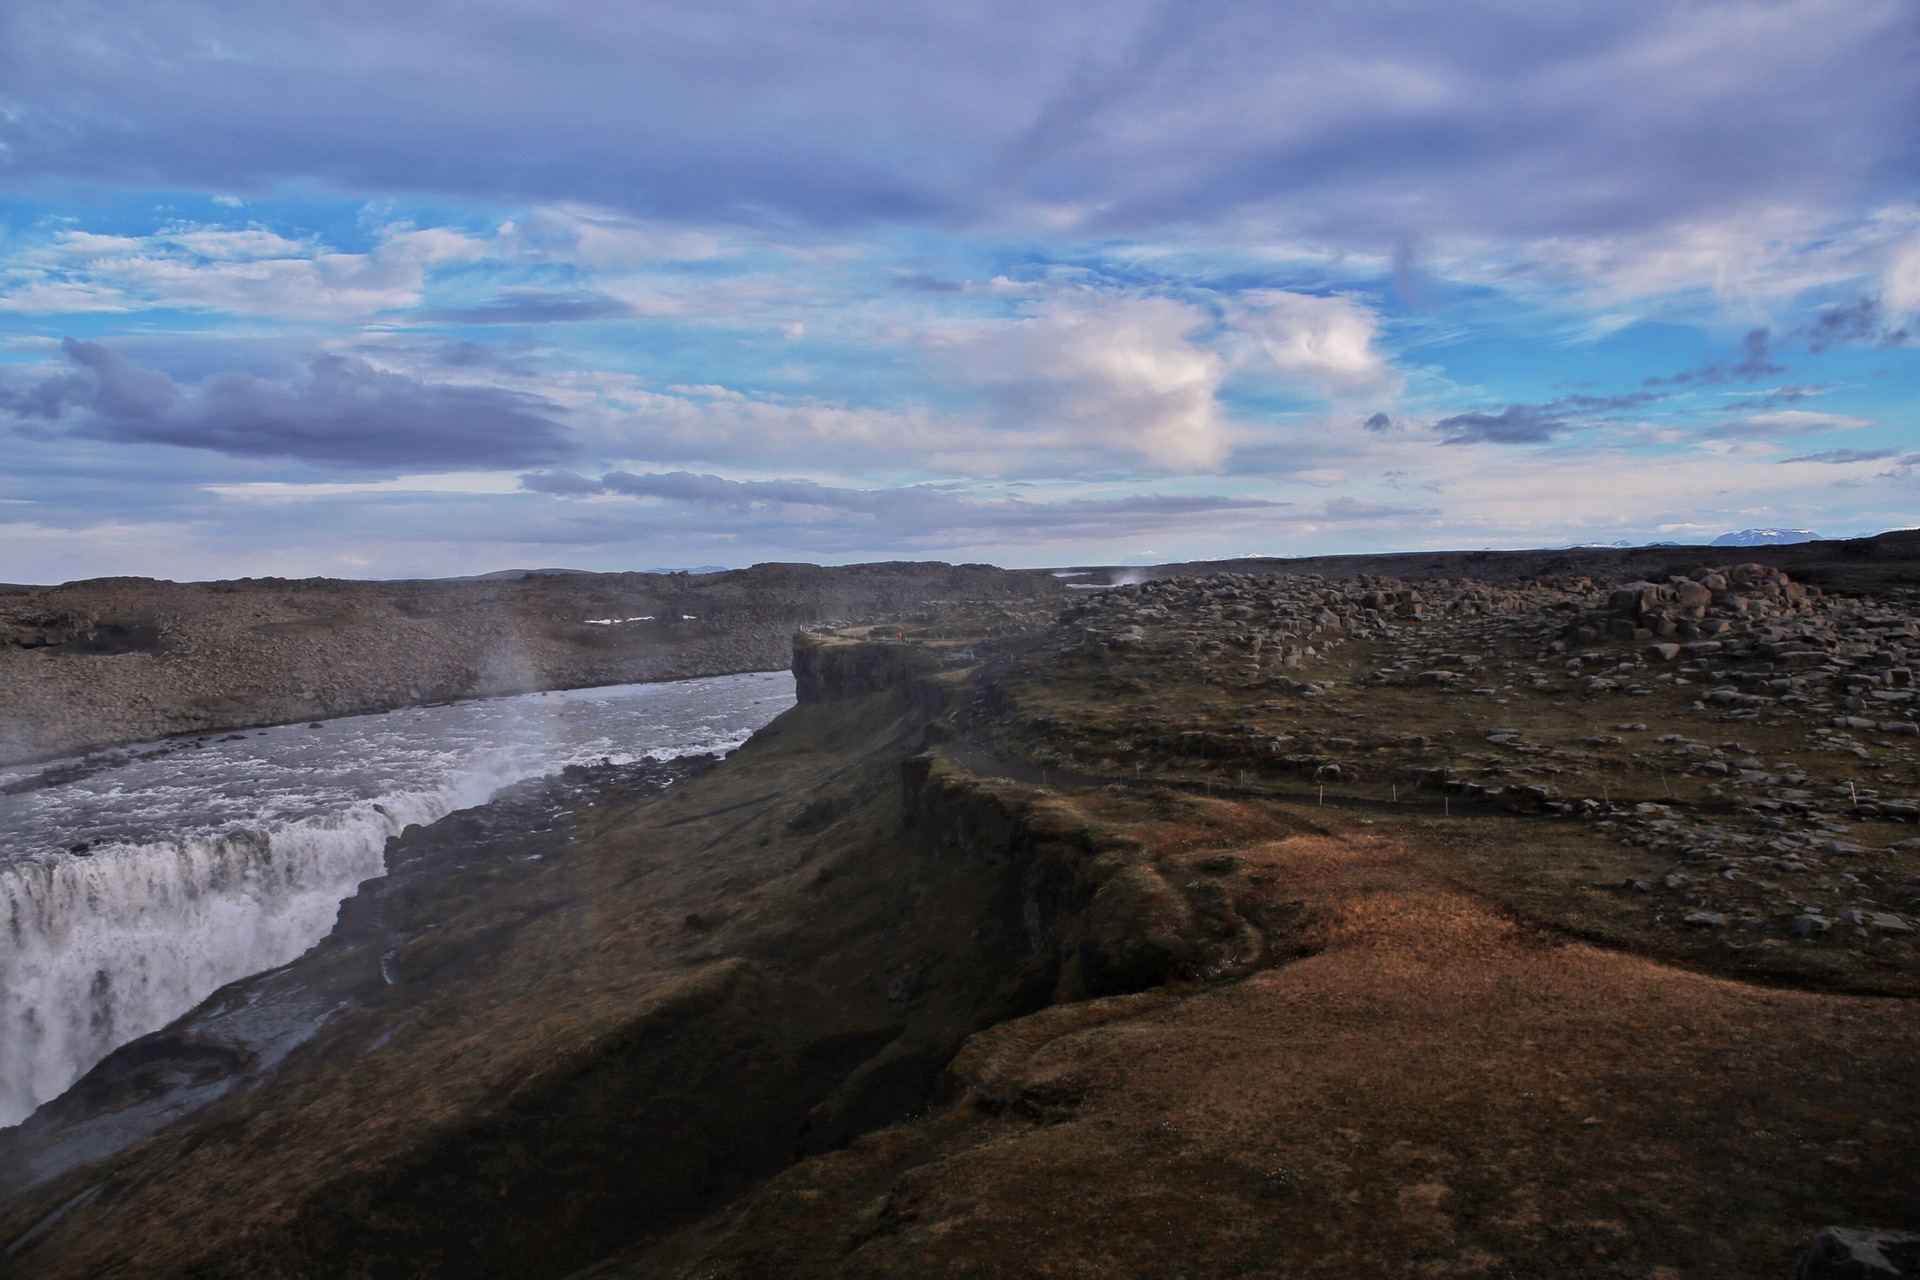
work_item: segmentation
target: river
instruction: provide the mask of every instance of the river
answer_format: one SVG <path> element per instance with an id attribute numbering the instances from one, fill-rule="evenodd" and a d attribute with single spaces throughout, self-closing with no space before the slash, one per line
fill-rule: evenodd
<path id="1" fill-rule="evenodd" d="M 531 694 L 131 746 L 74 759 L 0 769 L 0 1126 L 16 1124 L 120 1045 L 163 1026 L 230 981 L 289 962 L 329 933 L 341 902 L 364 880 L 381 874 L 387 838 L 487 800 L 508 785 L 580 765 L 728 751 L 795 701 L 790 673 L 767 673 Z"/>

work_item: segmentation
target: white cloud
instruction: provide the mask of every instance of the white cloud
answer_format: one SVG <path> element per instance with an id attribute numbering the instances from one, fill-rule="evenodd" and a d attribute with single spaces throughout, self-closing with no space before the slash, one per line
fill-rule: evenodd
<path id="1" fill-rule="evenodd" d="M 704 229 L 677 227 L 635 218 L 615 211 L 579 205 L 540 207 L 517 222 L 503 223 L 498 229 L 499 240 L 516 255 L 543 261 L 561 261 L 597 270 L 643 267 L 666 262 L 685 262 L 711 260 L 730 251 L 729 243 L 718 234 Z"/>
<path id="2" fill-rule="evenodd" d="M 1707 439 L 1757 439 L 1800 436 L 1868 427 L 1874 425 L 1871 420 L 1851 415 L 1801 410 L 1780 410 L 1745 415 L 1704 432 Z"/>
<path id="3" fill-rule="evenodd" d="M 1896 248 L 1890 256 L 1890 262 L 1884 278 L 1884 297 L 1887 307 L 1897 314 L 1920 310 L 1920 235 L 1916 235 Z"/>
<path id="4" fill-rule="evenodd" d="M 520 492 L 522 487 L 515 472 L 457 472 L 444 474 L 408 475 L 382 481 L 358 482 L 316 482 L 308 483 L 263 481 L 205 485 L 205 490 L 225 498 L 253 503 L 284 503 L 333 497 L 414 493 L 432 493 L 478 495 L 499 495 Z"/>
<path id="5" fill-rule="evenodd" d="M 135 305 L 121 290 L 94 282 L 50 279 L 43 272 L 14 270 L 0 277 L 0 311 L 31 315 L 48 315 L 122 312 L 133 309 Z"/>
<path id="6" fill-rule="evenodd" d="M 42 247 L 16 256 L 17 265 L 0 282 L 0 311 L 35 312 L 125 311 L 152 308 L 200 310 L 247 316 L 301 319 L 356 319 L 420 304 L 431 267 L 485 256 L 488 244 L 451 228 L 390 227 L 369 253 L 337 253 L 315 240 L 293 240 L 266 229 L 178 225 L 143 237 L 109 236 L 77 231 L 63 231 Z"/>
<path id="7" fill-rule="evenodd" d="M 1035 447 L 1045 442 L 966 414 L 936 413 L 918 405 L 894 409 L 759 392 L 749 393 L 721 385 L 672 385 L 663 389 L 630 375 L 602 371 L 571 374 L 524 384 L 566 409 L 582 454 L 609 466 L 643 470 L 658 466 L 715 465 L 738 475 L 743 468 L 792 476 L 881 480 L 961 475 L 1000 476 L 1030 471 Z"/>
<path id="8" fill-rule="evenodd" d="M 1251 290 L 1241 294 L 1228 319 L 1257 338 L 1268 357 L 1282 372 L 1305 379 L 1321 391 L 1350 391 L 1376 389 L 1392 380 L 1388 366 L 1373 346 L 1378 330 L 1378 319 L 1371 309 L 1348 297 L 1323 297 L 1280 290 Z"/>
<path id="9" fill-rule="evenodd" d="M 1213 322 L 1200 308 L 1166 298 L 1101 295 L 1085 291 L 1034 303 L 1024 318 L 941 330 L 935 345 L 959 380 L 983 392 L 1009 424 L 1068 446 L 1129 453 L 1174 471 L 1205 471 L 1220 465 L 1232 441 L 1215 399 L 1227 365 L 1218 354 L 1192 340 Z"/>
<path id="10" fill-rule="evenodd" d="M 1840 292 L 1884 293 L 1897 312 L 1896 295 L 1920 307 L 1920 206 L 1895 203 L 1855 217 L 1813 207 L 1776 203 L 1746 207 L 1619 233 L 1543 237 L 1516 244 L 1461 238 L 1436 241 L 1425 263 L 1434 273 L 1460 282 L 1497 287 L 1516 305 L 1532 303 L 1562 340 L 1590 342 L 1651 316 L 1695 324 L 1785 325 L 1798 316 L 1803 295 Z"/>
<path id="11" fill-rule="evenodd" d="M 119 237 L 84 237 L 93 241 L 111 240 L 117 253 L 138 253 L 152 245 L 166 246 L 189 253 L 210 262 L 232 262 L 311 257 L 319 247 L 316 241 L 290 239 L 270 230 L 256 226 L 240 229 L 190 226 L 166 231 L 146 242 Z M 67 246 L 71 252 L 82 247 L 69 239 Z"/>

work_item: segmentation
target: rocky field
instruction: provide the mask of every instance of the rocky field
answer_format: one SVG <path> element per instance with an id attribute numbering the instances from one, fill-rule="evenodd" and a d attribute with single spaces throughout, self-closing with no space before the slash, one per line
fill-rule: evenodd
<path id="1" fill-rule="evenodd" d="M 1583 897 L 1583 927 L 1610 935 L 1676 931 L 1742 953 L 1742 968 L 1832 971 L 1832 980 L 1909 991 L 1920 974 L 1911 945 L 1920 897 L 1920 743 L 1908 646 L 1920 657 L 1920 593 L 1902 586 L 1875 596 L 1829 595 L 1762 564 L 1699 565 L 1660 582 L 1598 583 L 1584 577 L 1505 586 L 1454 578 L 1411 584 L 1374 575 L 1345 580 L 1231 574 L 1117 588 L 1065 613 L 1052 669 L 1015 678 L 1040 717 L 995 725 L 1002 739 L 1037 735 L 1039 756 L 1061 767 L 1107 775 L 1176 778 L 1229 788 L 1311 790 L 1313 802 L 1469 816 L 1483 810 L 1537 816 L 1546 839 L 1580 845 L 1579 885 L 1561 871 L 1526 870 L 1537 890 L 1559 873 L 1557 891 Z M 1859 964 L 1827 961 L 1831 949 L 1857 949 Z M 1826 948 L 1787 946 L 1819 938 Z"/>

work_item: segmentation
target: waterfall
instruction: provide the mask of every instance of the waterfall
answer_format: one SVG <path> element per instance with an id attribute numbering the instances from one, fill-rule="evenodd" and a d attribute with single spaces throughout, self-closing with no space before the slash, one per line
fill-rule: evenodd
<path id="1" fill-rule="evenodd" d="M 334 814 L 275 827 L 243 826 L 175 841 L 105 845 L 85 856 L 63 855 L 0 866 L 0 1125 L 14 1124 L 66 1088 L 115 1047 L 160 1028 L 230 981 L 290 962 L 330 932 L 340 904 L 362 881 L 382 874 L 384 843 L 411 823 L 430 823 L 459 808 L 479 803 L 510 778 L 477 776 L 470 785 L 447 791 L 393 795 Z"/>
<path id="2" fill-rule="evenodd" d="M 324 938 L 361 881 L 383 874 L 385 842 L 405 829 L 487 801 L 503 787 L 577 764 L 729 750 L 793 702 L 793 679 L 779 672 L 495 699 L 130 748 L 48 766 L 41 774 L 5 770 L 0 798 L 0 1126 L 17 1124 L 123 1043 L 160 1029 L 230 981 L 287 963 Z"/>

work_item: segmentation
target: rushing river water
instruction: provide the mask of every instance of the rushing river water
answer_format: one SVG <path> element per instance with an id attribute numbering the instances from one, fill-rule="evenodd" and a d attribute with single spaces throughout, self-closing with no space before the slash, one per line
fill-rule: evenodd
<path id="1" fill-rule="evenodd" d="M 135 746 L 67 761 L 1 770 L 0 847 L 0 1126 L 18 1123 L 119 1045 L 161 1027 L 228 982 L 290 961 L 328 933 L 341 900 L 382 870 L 385 841 L 405 828 L 484 802 L 503 787 L 569 766 L 728 751 L 795 700 L 790 673 L 779 672 L 527 695 Z"/>

